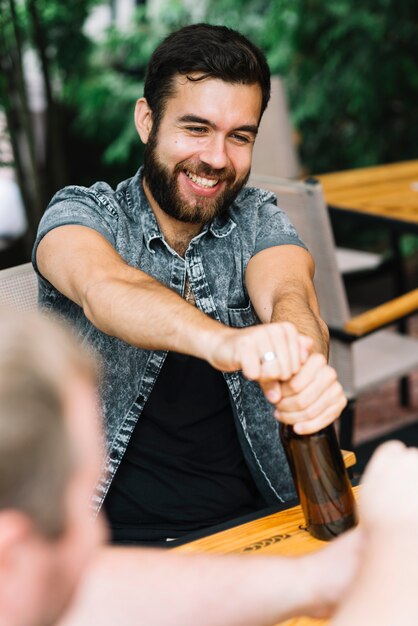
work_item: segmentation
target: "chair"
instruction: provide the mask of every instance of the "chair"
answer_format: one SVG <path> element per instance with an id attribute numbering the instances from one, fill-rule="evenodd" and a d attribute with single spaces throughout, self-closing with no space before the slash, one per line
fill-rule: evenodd
<path id="1" fill-rule="evenodd" d="M 316 266 L 315 285 L 323 318 L 329 326 L 331 335 L 330 362 L 335 367 L 349 401 L 348 405 L 341 417 L 340 432 L 340 443 L 343 448 L 351 449 L 354 420 L 354 400 L 362 393 L 376 388 L 390 379 L 399 379 L 418 367 L 418 340 L 391 330 L 380 330 L 384 327 L 415 312 L 418 308 L 418 289 L 359 315 L 351 318 L 344 285 L 337 262 L 335 245 L 328 212 L 323 196 L 321 185 L 313 179 L 302 182 L 270 177 L 253 176 L 250 180 L 251 185 L 270 190 L 276 194 L 278 206 L 286 212 L 314 257 Z"/>
<path id="2" fill-rule="evenodd" d="M 267 108 L 263 115 L 257 134 L 257 139 L 254 146 L 252 161 L 252 172 L 256 175 L 279 176 L 287 178 L 299 178 L 301 174 L 301 169 L 295 144 L 293 130 L 291 124 L 284 84 L 280 76 L 272 76 L 271 81 L 271 97 Z"/>
<path id="3" fill-rule="evenodd" d="M 24 311 L 32 310 L 37 308 L 38 290 L 37 277 L 31 263 L 21 265 L 5 269 L 0 271 L 0 306 L 6 306 L 10 309 Z"/>

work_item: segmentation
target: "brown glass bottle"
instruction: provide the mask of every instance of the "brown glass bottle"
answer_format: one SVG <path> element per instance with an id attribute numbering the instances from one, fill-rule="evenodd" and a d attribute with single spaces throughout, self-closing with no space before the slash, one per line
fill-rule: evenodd
<path id="1" fill-rule="evenodd" d="M 311 435 L 297 435 L 291 426 L 281 423 L 280 428 L 281 439 L 286 453 L 309 532 L 316 538 L 328 541 L 357 524 L 356 506 L 349 479 L 346 471 L 333 424 Z"/>

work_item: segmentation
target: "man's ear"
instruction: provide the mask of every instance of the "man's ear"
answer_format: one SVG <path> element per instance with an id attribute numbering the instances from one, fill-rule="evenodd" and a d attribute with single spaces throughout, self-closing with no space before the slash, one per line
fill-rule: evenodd
<path id="1" fill-rule="evenodd" d="M 138 133 L 143 143 L 147 144 L 152 127 L 153 123 L 152 116 L 152 112 L 145 98 L 141 98 L 137 100 L 135 111 L 135 125 Z"/>

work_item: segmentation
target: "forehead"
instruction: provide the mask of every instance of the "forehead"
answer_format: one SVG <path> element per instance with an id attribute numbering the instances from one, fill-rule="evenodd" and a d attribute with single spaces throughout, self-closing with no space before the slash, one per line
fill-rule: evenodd
<path id="1" fill-rule="evenodd" d="M 181 75 L 176 77 L 174 94 L 167 101 L 164 118 L 174 122 L 185 115 L 194 115 L 208 120 L 223 128 L 238 128 L 244 125 L 258 125 L 261 111 L 262 99 L 261 87 L 257 84 L 239 84 L 226 82 L 215 78 L 207 78 L 200 80 L 191 80 Z"/>

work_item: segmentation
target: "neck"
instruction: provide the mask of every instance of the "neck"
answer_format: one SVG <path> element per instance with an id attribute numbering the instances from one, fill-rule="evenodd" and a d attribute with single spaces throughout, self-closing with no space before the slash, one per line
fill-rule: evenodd
<path id="1" fill-rule="evenodd" d="M 164 212 L 154 198 L 147 184 L 145 179 L 143 179 L 143 185 L 144 191 L 162 233 L 168 245 L 176 251 L 180 256 L 184 255 L 191 240 L 201 231 L 203 224 L 199 223 L 195 224 L 181 221 L 176 219 Z"/>

